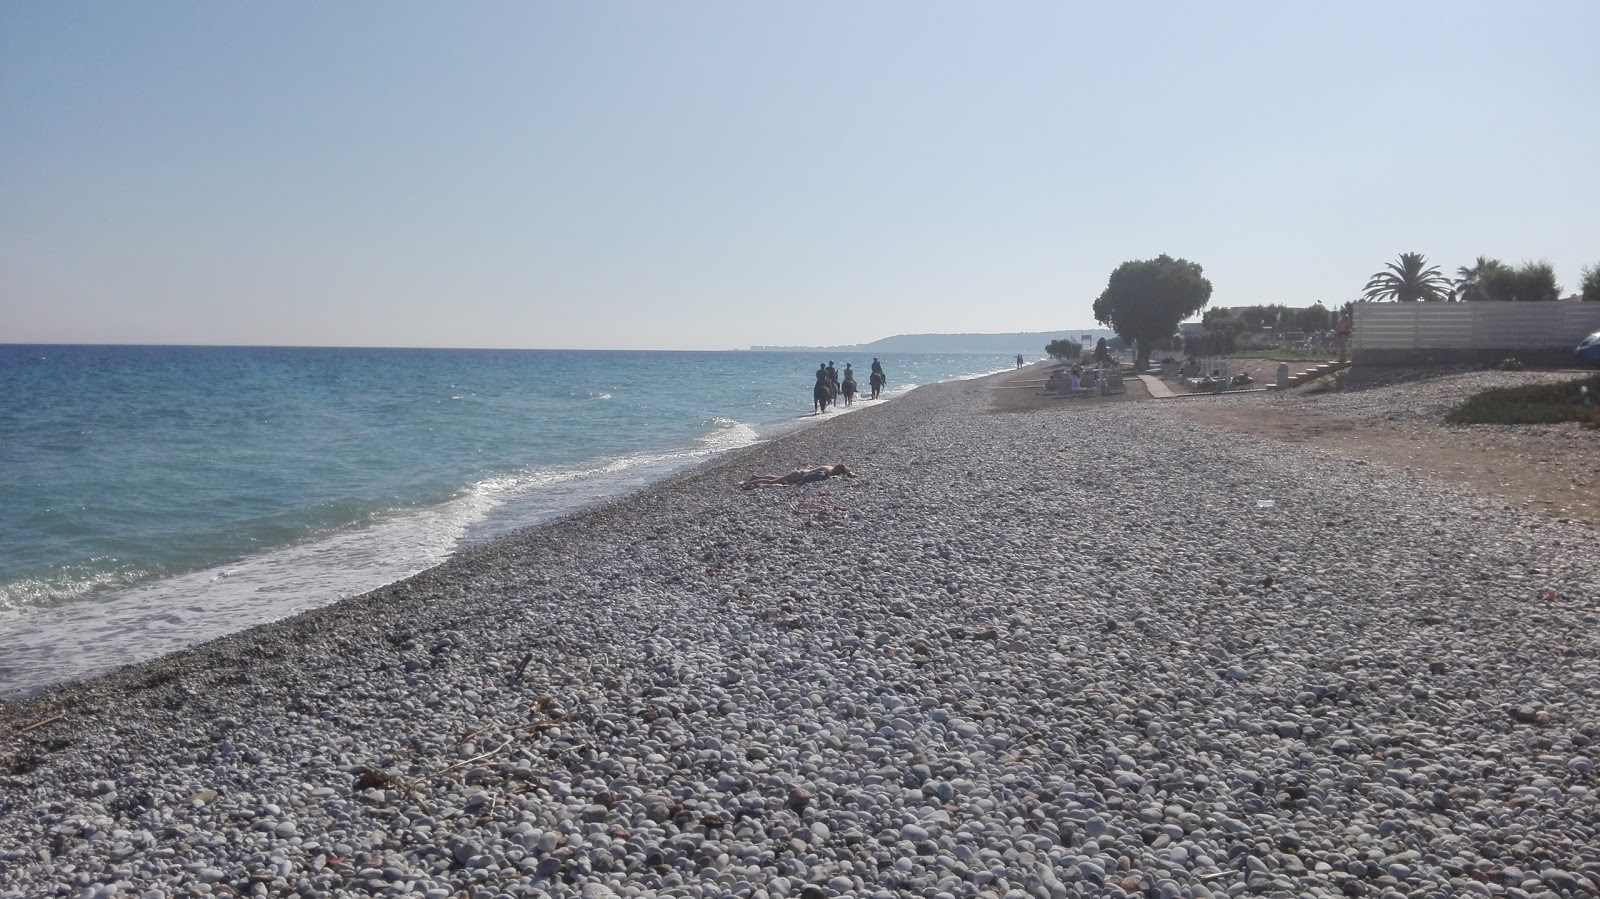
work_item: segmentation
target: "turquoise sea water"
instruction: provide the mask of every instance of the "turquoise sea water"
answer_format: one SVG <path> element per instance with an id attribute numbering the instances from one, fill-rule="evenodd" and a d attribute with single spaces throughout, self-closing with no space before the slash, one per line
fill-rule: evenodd
<path id="1" fill-rule="evenodd" d="M 0 692 L 14 692 L 121 664 L 380 586 L 439 563 L 454 551 L 657 480 L 722 451 L 752 443 L 812 420 L 810 391 L 819 355 L 790 353 L 541 351 L 6 345 L 0 353 Z M 888 354 L 881 357 L 889 375 L 888 398 L 919 385 L 1011 368 L 1010 356 Z M 835 358 L 856 363 L 862 384 L 871 358 Z"/>

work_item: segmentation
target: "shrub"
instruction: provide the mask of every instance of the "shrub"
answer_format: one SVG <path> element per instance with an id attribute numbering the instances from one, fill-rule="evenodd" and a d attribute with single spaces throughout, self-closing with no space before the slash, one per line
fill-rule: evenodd
<path id="1" fill-rule="evenodd" d="M 1578 388 L 1588 386 L 1590 397 L 1600 397 L 1600 375 L 1567 381 L 1487 390 L 1474 395 L 1447 413 L 1446 421 L 1452 424 L 1543 424 L 1573 421 L 1584 422 L 1594 420 L 1594 408 L 1583 405 Z"/>
<path id="2" fill-rule="evenodd" d="M 1312 386 L 1306 389 L 1305 393 L 1311 394 L 1336 393 L 1346 391 L 1348 384 L 1346 377 L 1347 372 L 1342 370 L 1322 379 Z"/>
<path id="3" fill-rule="evenodd" d="M 1525 363 L 1514 357 L 1507 357 L 1497 364 L 1496 368 L 1503 371 L 1521 371 L 1526 368 Z"/>
<path id="4" fill-rule="evenodd" d="M 1514 268 L 1502 265 L 1482 274 L 1478 281 L 1485 299 L 1496 301 L 1556 301 L 1560 295 L 1560 287 L 1555 278 L 1553 267 L 1546 261 L 1533 262 L 1529 261 Z"/>

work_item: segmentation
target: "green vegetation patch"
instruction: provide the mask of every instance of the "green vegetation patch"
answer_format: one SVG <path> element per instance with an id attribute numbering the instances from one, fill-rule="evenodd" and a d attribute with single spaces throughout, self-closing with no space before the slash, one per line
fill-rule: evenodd
<path id="1" fill-rule="evenodd" d="M 1473 396 L 1447 413 L 1446 421 L 1452 424 L 1544 424 L 1574 421 L 1596 422 L 1596 407 L 1583 405 L 1580 388 L 1587 385 L 1591 401 L 1600 400 L 1600 374 L 1564 382 L 1485 390 Z"/>

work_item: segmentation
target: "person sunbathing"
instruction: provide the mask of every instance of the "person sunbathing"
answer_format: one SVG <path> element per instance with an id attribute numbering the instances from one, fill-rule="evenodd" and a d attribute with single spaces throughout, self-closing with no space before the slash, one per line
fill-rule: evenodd
<path id="1" fill-rule="evenodd" d="M 855 473 L 843 462 L 830 466 L 820 466 L 795 470 L 780 476 L 753 476 L 738 484 L 738 489 L 745 490 L 761 487 L 788 487 L 822 481 L 832 476 L 842 476 L 855 477 Z"/>

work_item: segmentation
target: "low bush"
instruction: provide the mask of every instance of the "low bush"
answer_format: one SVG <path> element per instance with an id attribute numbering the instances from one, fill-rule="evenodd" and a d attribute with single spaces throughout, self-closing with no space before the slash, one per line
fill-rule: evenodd
<path id="1" fill-rule="evenodd" d="M 1471 397 L 1447 413 L 1446 421 L 1452 424 L 1543 424 L 1573 421 L 1590 422 L 1595 420 L 1595 407 L 1584 405 L 1579 388 L 1587 385 L 1590 399 L 1600 398 L 1600 375 L 1562 382 L 1485 390 Z"/>
<path id="2" fill-rule="evenodd" d="M 1496 367 L 1500 370 L 1505 371 L 1522 371 L 1526 367 L 1523 362 L 1514 357 L 1507 357 L 1499 362 Z"/>
<path id="3" fill-rule="evenodd" d="M 1307 394 L 1315 394 L 1336 393 L 1345 391 L 1348 386 L 1346 371 L 1341 370 L 1328 377 L 1322 378 L 1303 392 Z"/>

